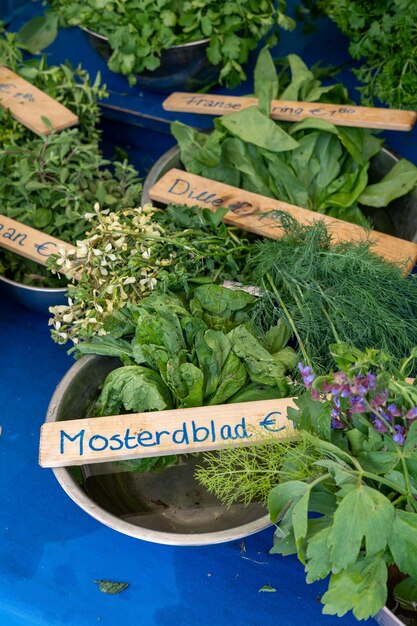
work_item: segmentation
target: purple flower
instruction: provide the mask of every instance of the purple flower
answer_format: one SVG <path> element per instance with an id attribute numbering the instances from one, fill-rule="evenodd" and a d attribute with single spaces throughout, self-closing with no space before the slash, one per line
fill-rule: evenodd
<path id="1" fill-rule="evenodd" d="M 417 419 L 417 407 L 414 407 L 408 411 L 406 415 L 406 418 L 410 420 L 414 420 Z"/>
<path id="2" fill-rule="evenodd" d="M 405 430 L 403 426 L 399 425 L 395 425 L 394 428 L 396 432 L 393 437 L 393 441 L 399 445 L 403 445 L 405 441 Z"/>
<path id="3" fill-rule="evenodd" d="M 340 410 L 336 409 L 338 408 L 333 408 L 331 412 L 331 417 L 335 419 L 337 419 L 338 418 L 340 414 Z"/>
<path id="4" fill-rule="evenodd" d="M 354 414 L 363 413 L 367 411 L 367 406 L 366 406 L 363 398 L 359 396 L 355 396 L 351 398 L 350 405 L 350 410 L 352 414 Z"/>
<path id="5" fill-rule="evenodd" d="M 313 400 L 319 400 L 320 398 L 320 392 L 316 389 L 312 388 L 311 391 L 311 396 Z"/>
<path id="6" fill-rule="evenodd" d="M 380 418 L 376 417 L 373 420 L 373 425 L 375 429 L 376 430 L 381 433 L 383 433 L 387 432 L 388 429 L 387 428 L 383 421 Z"/>
<path id="7" fill-rule="evenodd" d="M 340 398 L 337 396 L 335 396 L 334 399 L 334 405 L 336 409 L 340 410 L 341 406 Z"/>
<path id="8" fill-rule="evenodd" d="M 361 375 L 357 375 L 352 382 L 350 386 L 350 389 L 353 394 L 358 395 L 363 395 L 367 392 L 368 388 L 368 386 L 367 379 L 365 378 Z"/>
<path id="9" fill-rule="evenodd" d="M 303 379 L 304 385 L 305 383 L 306 388 L 310 388 L 315 377 L 315 376 L 311 367 L 309 366 L 304 366 L 303 366 L 302 362 L 298 363 L 298 368 L 300 372 Z"/>
<path id="10" fill-rule="evenodd" d="M 376 411 L 382 406 L 385 404 L 388 397 L 388 392 L 387 390 L 383 392 L 375 395 L 372 399 L 370 403 L 372 410 Z"/>
<path id="11" fill-rule="evenodd" d="M 387 409 L 391 417 L 400 417 L 402 414 L 401 410 L 393 403 L 392 403 L 388 405 Z M 417 412 L 416 415 L 417 417 Z"/>
<path id="12" fill-rule="evenodd" d="M 344 398 L 349 398 L 351 395 L 350 389 L 348 385 L 345 385 L 342 390 L 340 395 Z"/>
<path id="13" fill-rule="evenodd" d="M 343 422 L 336 418 L 332 418 L 331 423 L 331 427 L 334 429 L 341 429 L 345 428 L 345 424 Z"/>

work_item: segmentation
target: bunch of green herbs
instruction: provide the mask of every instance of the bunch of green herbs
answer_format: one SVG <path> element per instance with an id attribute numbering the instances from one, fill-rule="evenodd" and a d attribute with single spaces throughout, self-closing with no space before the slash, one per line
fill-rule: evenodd
<path id="1" fill-rule="evenodd" d="M 328 591 L 322 596 L 323 613 L 341 616 L 351 609 L 357 619 L 366 619 L 376 614 L 387 602 L 387 582 L 389 569 L 400 572 L 400 581 L 393 590 L 394 601 L 406 610 L 415 609 L 417 597 L 417 570 L 415 558 L 415 547 L 417 543 L 417 386 L 407 378 L 415 369 L 416 349 L 406 358 L 396 361 L 389 354 L 376 350 L 361 351 L 348 345 L 338 344 L 332 348 L 337 371 L 316 378 L 310 367 L 299 365 L 308 390 L 296 402 L 298 409 L 289 409 L 289 415 L 306 441 L 324 458 L 313 463 L 322 472 L 314 479 L 286 480 L 273 488 L 269 496 L 269 510 L 272 522 L 277 522 L 273 552 L 283 555 L 296 554 L 304 565 L 308 582 L 324 579 L 330 574 Z"/>
<path id="2" fill-rule="evenodd" d="M 346 101 L 346 92 L 340 85 L 324 86 L 312 71 L 295 55 L 289 55 L 288 64 L 291 70 L 291 82 L 285 67 L 278 74 L 268 49 L 260 52 L 255 70 L 255 92 L 260 104 L 215 119 L 213 132 L 206 134 L 178 122 L 173 123 L 171 129 L 179 145 L 181 160 L 187 171 L 308 209 L 364 226 L 370 225 L 363 209 L 372 217 L 372 209 L 385 207 L 393 200 L 406 194 L 417 185 L 417 167 L 405 159 L 400 159 L 383 179 L 372 185 L 369 181 L 370 160 L 380 152 L 382 141 L 367 129 L 338 126 L 317 118 L 307 118 L 298 123 L 279 123 L 269 118 L 271 100 L 279 97 L 284 100 L 322 102 Z"/>
<path id="3" fill-rule="evenodd" d="M 417 343 L 417 281 L 414 275 L 408 276 L 404 273 L 405 267 L 384 259 L 372 252 L 370 248 L 372 239 L 356 242 L 334 242 L 324 223 L 319 221 L 312 225 L 301 225 L 288 215 L 275 216 L 283 230 L 283 237 L 278 241 L 264 240 L 255 242 L 250 260 L 250 281 L 262 288 L 263 293 L 254 312 L 257 325 L 268 327 L 277 317 L 284 319 L 294 334 L 303 361 L 314 366 L 315 371 L 320 372 L 333 366 L 328 347 L 335 342 L 343 341 L 352 342 L 360 349 L 380 348 L 399 358 L 410 352 Z"/>
<path id="4" fill-rule="evenodd" d="M 211 0 L 204 2 L 200 0 L 129 0 L 125 2 L 108 3 L 104 0 L 50 0 L 52 12 L 28 25 L 22 35 L 26 44 L 42 47 L 51 44 L 51 31 L 56 31 L 57 15 L 62 26 L 80 25 L 108 38 L 112 53 L 108 62 L 110 70 L 127 75 L 131 84 L 135 83 L 135 74 L 155 70 L 161 65 L 161 52 L 170 47 L 208 39 L 207 57 L 210 64 L 219 66 L 221 82 L 233 87 L 246 78 L 243 66 L 248 59 L 250 51 L 255 49 L 261 40 L 268 36 L 270 46 L 277 42 L 276 30 L 278 26 L 291 31 L 295 26 L 294 21 L 286 15 L 286 0 L 275 2 L 271 0 Z"/>
<path id="5" fill-rule="evenodd" d="M 413 0 L 318 0 L 318 5 L 337 25 L 350 40 L 349 51 L 353 58 L 361 62 L 360 67 L 354 71 L 362 85 L 359 89 L 364 104 L 373 104 L 377 99 L 393 107 L 417 110 L 417 35 L 416 31 L 417 13 L 417 3 Z"/>
<path id="6" fill-rule="evenodd" d="M 0 27 L 0 64 L 6 66 L 17 74 L 67 107 L 79 117 L 79 132 L 83 140 L 89 142 L 99 140 L 99 132 L 97 128 L 100 117 L 98 101 L 106 97 L 107 93 L 105 86 L 101 85 L 101 78 L 99 73 L 93 82 L 87 71 L 80 66 L 74 68 L 68 63 L 57 65 L 49 66 L 45 56 L 34 58 L 23 58 L 23 48 L 16 33 L 6 31 Z M 10 141 L 30 141 L 33 137 L 33 133 L 11 117 L 5 110 L 0 109 L 0 147 L 6 147 Z"/>
<path id="7" fill-rule="evenodd" d="M 285 397 L 290 389 L 286 374 L 296 366 L 296 352 L 287 345 L 289 334 L 284 323 L 279 322 L 265 333 L 257 332 L 250 319 L 256 297 L 242 290 L 233 290 L 211 283 L 195 286 L 188 297 L 170 292 L 156 292 L 135 304 L 131 301 L 123 308 L 108 317 L 105 324 L 107 334 L 77 345 L 75 353 L 107 355 L 119 357 L 125 365 L 112 371 L 107 377 L 95 408 L 95 415 L 114 415 L 131 411 L 138 412 L 182 408 Z M 141 459 L 122 463 L 125 469 L 144 471 L 165 467 L 168 459 L 156 458 L 151 461 Z"/>
<path id="8" fill-rule="evenodd" d="M 45 58 L 23 60 L 21 45 L 15 34 L 4 32 L 0 34 L 0 62 L 72 110 L 79 118 L 79 126 L 75 129 L 38 137 L 14 119 L 5 109 L 0 109 L 0 213 L 70 243 L 74 243 L 85 234 L 88 224 L 84 216 L 96 201 L 110 208 L 136 205 L 142 186 L 135 168 L 126 161 L 112 163 L 103 157 L 99 145 L 100 134 L 97 127 L 99 120 L 98 99 L 106 95 L 105 89 L 100 86 L 100 76 L 92 85 L 88 73 L 78 67 L 75 71 L 67 64 L 48 67 Z M 0 272 L 17 282 L 40 287 L 62 286 L 60 281 L 51 276 L 42 266 L 9 252 L 2 251 L 0 255 Z"/>
<path id="9" fill-rule="evenodd" d="M 86 239 L 77 242 L 77 253 L 65 252 L 51 260 L 50 269 L 73 281 L 67 288 L 69 304 L 55 307 L 50 310 L 55 316 L 49 321 L 53 327 L 52 336 L 58 343 L 66 343 L 69 339 L 76 343 L 95 334 L 103 335 L 107 333 L 106 319 L 127 303 L 136 304 L 156 289 L 188 289 L 188 280 L 240 280 L 244 278 L 249 242 L 240 232 L 223 224 L 223 218 L 227 210 L 219 209 L 215 212 L 178 206 L 161 210 L 148 205 L 141 208 L 120 210 L 116 212 L 102 211 L 97 203 L 94 211 L 85 215 L 89 231 Z"/>

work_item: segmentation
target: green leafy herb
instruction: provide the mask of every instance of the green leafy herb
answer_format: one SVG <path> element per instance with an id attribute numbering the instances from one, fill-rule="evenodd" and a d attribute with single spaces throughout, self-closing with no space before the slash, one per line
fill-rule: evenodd
<path id="1" fill-rule="evenodd" d="M 97 126 L 99 119 L 97 100 L 106 96 L 106 90 L 100 86 L 100 76 L 92 83 L 87 72 L 80 67 L 74 69 L 68 64 L 48 67 L 45 58 L 23 60 L 22 45 L 17 35 L 0 31 L 0 64 L 4 64 L 37 87 L 69 108 L 79 116 L 79 128 L 39 138 L 0 108 L 0 213 L 43 231 L 67 242 L 74 243 L 83 237 L 88 226 L 84 216 L 96 201 L 104 207 L 123 207 L 135 205 L 142 189 L 136 170 L 125 161 L 111 163 L 102 156 L 98 142 L 100 135 Z M 9 252 L 2 251 L 0 255 L 0 271 L 18 282 L 38 286 L 61 286 L 62 284 L 39 265 Z"/>
<path id="2" fill-rule="evenodd" d="M 343 341 L 352 342 L 361 350 L 368 348 L 381 348 L 399 359 L 411 352 L 417 342 L 417 282 L 413 276 L 405 276 L 401 267 L 385 260 L 370 251 L 368 241 L 339 243 L 333 242 L 323 223 L 319 222 L 312 226 L 303 226 L 284 216 L 277 216 L 277 222 L 281 224 L 285 234 L 280 240 L 256 242 L 251 260 L 252 273 L 251 282 L 263 287 L 263 295 L 258 302 L 255 319 L 259 325 L 267 327 L 278 318 L 283 319 L 294 334 L 304 361 L 313 364 L 318 373 L 331 365 L 333 359 L 328 347 L 335 342 Z"/>
<path id="3" fill-rule="evenodd" d="M 84 2 L 77 0 L 50 0 L 51 7 L 59 16 L 61 25 L 69 26 L 80 25 L 107 37 L 112 50 L 108 67 L 113 71 L 127 75 L 131 83 L 135 82 L 135 74 L 156 70 L 160 65 L 162 52 L 169 47 L 208 39 L 207 58 L 211 64 L 219 67 L 221 81 L 232 87 L 246 78 L 242 65 L 246 63 L 249 53 L 267 35 L 270 46 L 277 42 L 276 30 L 278 26 L 291 31 L 295 26 L 294 20 L 285 15 L 286 1 L 261 0 L 257 2 L 250 0 L 230 0 L 226 3 L 221 0 L 211 0 L 205 3 L 198 0 L 160 0 L 156 3 L 143 0 L 109 4 L 99 0 L 88 0 Z M 21 36 L 22 41 L 32 42 L 37 28 L 40 32 L 36 37 L 44 40 L 47 46 L 51 39 L 45 31 L 45 22 L 38 21 L 35 25 L 27 25 Z"/>
<path id="4" fill-rule="evenodd" d="M 278 96 L 284 100 L 325 101 L 347 101 L 346 93 L 340 85 L 324 87 L 297 55 L 288 55 L 288 65 L 291 71 L 291 81 L 287 81 L 286 67 L 277 75 L 270 53 L 265 49 L 260 52 L 255 70 L 255 94 L 259 99 L 259 108 L 250 107 L 214 120 L 215 130 L 210 134 L 201 133 L 176 121 L 170 126 L 180 148 L 181 159 L 187 171 L 235 186 L 367 227 L 368 222 L 362 209 L 373 207 L 386 207 L 391 201 L 408 193 L 417 184 L 417 167 L 405 160 L 400 160 L 378 184 L 368 185 L 368 172 L 371 158 L 380 152 L 381 142 L 369 130 L 336 126 L 324 120 L 308 118 L 298 123 L 286 124 L 272 121 L 269 117 L 270 99 Z"/>
<path id="5" fill-rule="evenodd" d="M 115 332 L 117 338 L 121 336 L 125 324 L 136 327 L 136 320 L 132 320 L 131 311 L 108 318 L 129 302 L 134 305 L 158 288 L 189 289 L 188 283 L 193 280 L 202 282 L 220 279 L 239 279 L 244 273 L 249 240 L 237 236 L 237 231 L 217 222 L 211 211 L 179 207 L 169 207 L 163 211 L 149 206 L 136 209 L 126 209 L 110 213 L 96 205 L 94 212 L 86 214 L 86 229 L 91 229 L 86 239 L 77 242 L 77 254 L 62 254 L 51 262 L 51 270 L 75 281 L 67 287 L 69 304 L 51 308 L 54 317 L 50 323 L 54 326 L 53 337 L 59 344 L 71 339 L 75 343 L 84 338 Z M 212 325 L 221 329 L 242 317 L 246 306 L 256 299 L 245 292 L 216 292 L 220 289 L 217 285 L 203 286 L 196 289 L 192 312 L 204 309 L 204 316 L 211 319 Z M 141 314 L 145 330 L 155 336 L 160 334 L 174 338 L 170 324 L 174 318 L 165 311 L 165 325 L 153 319 L 147 327 L 146 308 Z M 168 298 L 159 306 L 165 310 L 164 302 L 173 314 L 179 312 L 180 302 Z M 139 333 L 132 348 L 138 351 L 141 343 Z M 224 210 L 220 208 L 217 218 L 224 216 Z M 189 333 L 193 333 L 192 323 L 188 322 Z M 126 346 L 119 346 L 124 353 Z M 181 347 L 176 344 L 174 352 Z"/>
<path id="6" fill-rule="evenodd" d="M 416 75 L 417 53 L 417 44 L 415 34 L 415 26 L 417 18 L 417 6 L 414 0 L 397 0 L 393 2 L 386 0 L 319 0 L 318 5 L 339 27 L 350 39 L 349 50 L 353 58 L 361 61 L 361 66 L 354 71 L 363 85 L 360 89 L 364 104 L 370 104 L 379 99 L 394 108 L 404 108 L 417 110 L 417 79 Z"/>
<path id="7" fill-rule="evenodd" d="M 331 347 L 340 370 L 315 378 L 311 367 L 300 364 L 299 368 L 305 384 L 307 401 L 299 404 L 299 410 L 291 413 L 300 434 L 321 457 L 313 463 L 322 472 L 307 479 L 285 479 L 270 491 L 268 503 L 271 519 L 277 522 L 273 552 L 286 555 L 295 553 L 306 566 L 307 583 L 330 576 L 328 589 L 322 598 L 323 613 L 341 616 L 351 609 L 356 619 L 366 619 L 376 614 L 387 602 L 388 569 L 397 570 L 404 579 L 394 588 L 394 595 L 404 609 L 415 610 L 417 571 L 413 552 L 417 539 L 417 475 L 414 470 L 417 459 L 417 387 L 406 378 L 415 364 L 417 354 L 415 349 L 407 358 L 397 361 L 388 354 L 374 349 L 361 351 L 343 343 Z M 319 428 L 314 412 L 327 417 L 331 432 L 326 441 L 318 436 Z M 314 406 L 322 407 L 317 411 L 312 410 Z M 320 514 L 312 518 L 311 513 Z"/>
<path id="8" fill-rule="evenodd" d="M 209 284 L 196 287 L 189 299 L 183 299 L 171 293 L 155 293 L 142 299 L 140 303 L 115 312 L 117 335 L 98 335 L 89 342 L 77 344 L 77 354 L 97 354 L 122 357 L 125 365 L 110 372 L 105 381 L 94 411 L 95 415 L 115 415 L 128 411 L 138 412 L 210 405 L 237 401 L 240 392 L 246 393 L 248 399 L 280 398 L 288 394 L 289 386 L 285 377 L 295 363 L 295 352 L 284 344 L 284 334 L 272 355 L 266 350 L 262 335 L 251 334 L 250 314 L 256 298 L 242 291 L 233 291 L 216 285 Z M 153 460 L 141 459 L 122 463 L 123 470 L 131 471 L 158 471 L 175 461 L 177 457 L 159 457 Z M 285 353 L 279 367 L 262 385 L 258 384 L 257 365 L 279 361 L 281 353 Z M 244 344 L 249 339 L 254 352 L 248 360 Z M 126 313 L 125 330 L 119 320 Z M 216 296 L 212 302 L 210 296 L 213 292 Z M 110 316 L 107 327 L 112 328 Z M 245 358 L 239 358 L 238 354 L 244 354 Z M 213 316 L 214 312 L 222 315 Z"/>

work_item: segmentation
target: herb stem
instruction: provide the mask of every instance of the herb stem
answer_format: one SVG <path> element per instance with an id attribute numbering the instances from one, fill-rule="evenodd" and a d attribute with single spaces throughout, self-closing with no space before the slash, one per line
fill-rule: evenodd
<path id="1" fill-rule="evenodd" d="M 303 342 L 299 334 L 296 326 L 293 319 L 290 314 L 277 289 L 269 273 L 267 273 L 266 276 L 272 290 L 280 305 L 285 314 L 297 340 L 305 361 L 307 364 L 311 365 L 311 363 L 307 353 Z"/>

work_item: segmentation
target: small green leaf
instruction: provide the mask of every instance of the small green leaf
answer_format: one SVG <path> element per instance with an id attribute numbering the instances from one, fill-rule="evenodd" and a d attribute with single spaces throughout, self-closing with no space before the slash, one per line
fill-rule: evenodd
<path id="1" fill-rule="evenodd" d="M 389 539 L 388 544 L 394 558 L 396 564 L 403 573 L 411 576 L 417 579 L 417 562 L 416 557 L 417 535 L 417 514 L 410 512 L 400 510 L 396 510 L 392 529 L 392 533 Z"/>
<path id="2" fill-rule="evenodd" d="M 370 557 L 385 549 L 392 530 L 395 510 L 388 498 L 376 490 L 364 485 L 359 485 L 347 493 L 340 502 L 334 516 L 334 520 L 328 543 L 331 547 L 331 556 L 334 572 L 338 572 L 356 561 L 362 545 L 363 540 L 365 540 L 366 554 Z"/>
<path id="3" fill-rule="evenodd" d="M 32 54 L 38 54 L 43 50 L 53 43 L 57 36 L 58 32 L 58 16 L 50 11 L 43 16 L 39 16 L 32 19 L 23 26 L 18 33 L 17 39 L 21 46 L 27 50 Z"/>
<path id="4" fill-rule="evenodd" d="M 395 600 L 398 602 L 403 609 L 411 611 L 417 611 L 417 580 L 409 577 L 397 584 L 394 588 L 393 592 Z"/>
<path id="5" fill-rule="evenodd" d="M 128 583 L 120 582 L 116 582 L 108 580 L 97 580 L 93 581 L 98 585 L 100 591 L 104 593 L 114 595 L 120 593 L 126 589 L 129 585 Z"/>
<path id="6" fill-rule="evenodd" d="M 339 573 L 331 576 L 328 590 L 321 599 L 324 605 L 323 613 L 326 614 L 342 616 L 350 610 L 358 620 L 367 619 L 375 614 L 384 607 L 387 596 L 387 567 L 383 558 L 370 557 L 366 559 L 361 555 L 357 561 Z"/>

